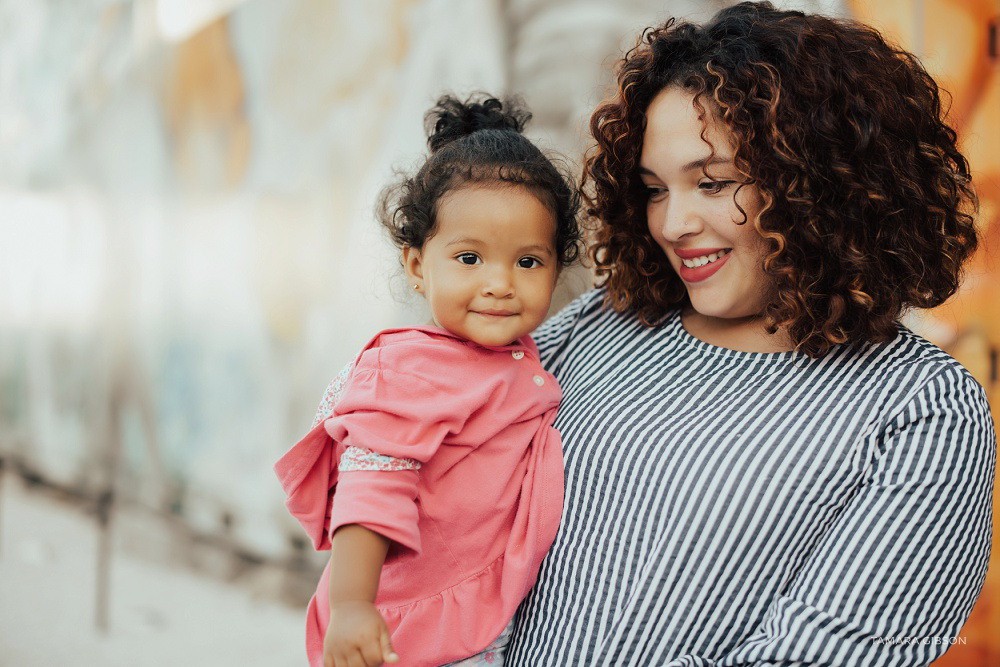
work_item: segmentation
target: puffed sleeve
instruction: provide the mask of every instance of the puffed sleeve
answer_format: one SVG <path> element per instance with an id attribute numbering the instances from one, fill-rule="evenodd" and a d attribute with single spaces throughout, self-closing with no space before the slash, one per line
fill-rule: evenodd
<path id="1" fill-rule="evenodd" d="M 484 400 L 469 377 L 454 367 L 461 352 L 422 346 L 397 345 L 390 348 L 374 348 L 361 355 L 331 418 L 325 420 L 325 429 L 334 442 L 371 451 L 379 455 L 425 463 L 430 460 L 447 437 L 460 431 L 468 418 Z M 341 471 L 332 503 L 329 525 L 330 535 L 342 525 L 359 524 L 412 551 L 420 551 L 417 503 L 418 470 L 413 469 L 387 471 Z"/>
<path id="2" fill-rule="evenodd" d="M 785 593 L 775 600 L 759 630 L 713 664 L 718 666 L 837 665 L 882 665 L 892 667 L 927 665 L 946 650 L 959 632 L 983 584 L 990 546 L 992 488 L 996 439 L 983 389 L 963 370 L 949 366 L 915 391 L 913 398 L 884 423 L 871 454 L 871 475 L 835 521 Z"/>

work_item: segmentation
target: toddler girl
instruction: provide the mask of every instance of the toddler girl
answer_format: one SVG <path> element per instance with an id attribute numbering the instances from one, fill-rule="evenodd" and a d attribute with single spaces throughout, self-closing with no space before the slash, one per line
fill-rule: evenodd
<path id="1" fill-rule="evenodd" d="M 385 662 L 417 667 L 451 664 L 501 664 L 513 612 L 535 580 L 540 561 L 554 538 L 562 505 L 563 473 L 559 436 L 551 426 L 561 394 L 555 379 L 542 369 L 530 332 L 544 320 L 560 268 L 574 261 L 579 251 L 578 197 L 563 174 L 521 132 L 530 113 L 493 98 L 465 101 L 443 96 L 428 114 L 430 154 L 416 174 L 383 193 L 379 217 L 400 250 L 408 283 L 426 298 L 432 315 L 432 324 L 381 331 L 365 346 L 347 371 L 331 384 L 312 430 L 275 464 L 291 513 L 302 523 L 317 549 L 331 549 L 331 558 L 308 609 L 307 652 L 312 667 L 375 666 Z"/>

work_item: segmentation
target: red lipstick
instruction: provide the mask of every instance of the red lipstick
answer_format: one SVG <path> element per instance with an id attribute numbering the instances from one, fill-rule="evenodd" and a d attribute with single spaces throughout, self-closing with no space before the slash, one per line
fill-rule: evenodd
<path id="1" fill-rule="evenodd" d="M 694 268 L 685 267 L 683 261 L 678 268 L 678 274 L 684 282 L 693 283 L 703 281 L 715 274 L 728 260 L 732 253 L 731 249 L 723 248 L 675 248 L 674 252 L 682 260 L 706 256 L 722 251 L 729 250 L 726 254 L 713 262 Z"/>

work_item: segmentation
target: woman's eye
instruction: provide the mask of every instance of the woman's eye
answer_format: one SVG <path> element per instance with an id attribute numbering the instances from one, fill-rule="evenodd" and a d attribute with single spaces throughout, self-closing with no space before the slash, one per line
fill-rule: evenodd
<path id="1" fill-rule="evenodd" d="M 646 186 L 644 190 L 648 200 L 651 201 L 658 201 L 664 198 L 668 194 L 668 190 L 666 188 L 650 186 Z"/>
<path id="2" fill-rule="evenodd" d="M 523 257 L 518 260 L 517 265 L 521 268 L 533 268 L 538 266 L 542 266 L 542 263 L 537 259 L 533 257 Z"/>
<path id="3" fill-rule="evenodd" d="M 699 186 L 702 190 L 712 194 L 716 194 L 721 192 L 735 182 L 730 180 L 719 180 L 715 181 L 705 181 L 699 184 Z"/>
<path id="4" fill-rule="evenodd" d="M 460 262 L 467 265 L 474 265 L 480 262 L 479 258 L 476 254 L 472 253 L 461 253 L 455 258 Z"/>

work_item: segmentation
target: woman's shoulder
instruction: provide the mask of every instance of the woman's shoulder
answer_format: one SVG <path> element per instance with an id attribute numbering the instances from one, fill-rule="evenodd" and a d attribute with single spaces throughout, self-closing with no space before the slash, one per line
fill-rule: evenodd
<path id="1" fill-rule="evenodd" d="M 564 347 L 578 329 L 582 321 L 586 320 L 587 315 L 599 310 L 603 307 L 603 289 L 597 288 L 588 291 L 578 296 L 545 321 L 541 326 L 532 333 L 532 337 L 538 348 L 540 356 L 544 363 L 554 355 L 556 351 Z"/>
<path id="2" fill-rule="evenodd" d="M 947 352 L 928 340 L 901 324 L 900 329 L 900 337 L 906 341 L 912 341 L 912 345 L 915 351 L 914 358 L 910 363 L 925 365 L 936 370 L 937 374 L 943 379 L 956 386 L 970 387 L 986 395 L 981 384 L 977 381 L 969 370 Z"/>
<path id="3" fill-rule="evenodd" d="M 920 378 L 928 379 L 937 375 L 955 384 L 977 383 L 969 372 L 953 357 L 944 350 L 903 324 L 899 324 L 897 336 L 889 342 L 860 347 L 856 354 L 863 358 L 871 354 L 884 373 L 909 377 L 913 380 Z"/>
<path id="4" fill-rule="evenodd" d="M 851 362 L 845 365 L 864 378 L 866 391 L 886 394 L 884 417 L 892 419 L 904 413 L 916 415 L 932 412 L 950 411 L 963 415 L 963 421 L 970 420 L 985 428 L 992 426 L 984 389 L 968 370 L 947 352 L 900 323 L 897 336 L 887 343 L 853 346 Z"/>
<path id="5" fill-rule="evenodd" d="M 606 290 L 601 287 L 596 287 L 579 295 L 545 321 L 532 335 L 540 349 L 551 345 L 580 330 L 598 326 L 600 321 L 609 318 L 623 317 L 605 303 Z"/>
<path id="6" fill-rule="evenodd" d="M 555 358 L 571 354 L 590 354 L 596 344 L 607 354 L 616 354 L 619 348 L 626 347 L 637 337 L 647 339 L 646 344 L 653 344 L 653 340 L 668 339 L 675 328 L 671 324 L 676 322 L 679 309 L 672 309 L 666 312 L 660 322 L 654 326 L 645 325 L 632 310 L 618 311 L 606 302 L 606 289 L 597 287 L 580 295 L 544 323 L 533 335 L 544 364 L 552 364 Z"/>

